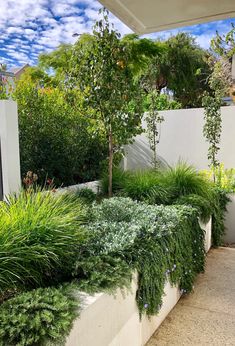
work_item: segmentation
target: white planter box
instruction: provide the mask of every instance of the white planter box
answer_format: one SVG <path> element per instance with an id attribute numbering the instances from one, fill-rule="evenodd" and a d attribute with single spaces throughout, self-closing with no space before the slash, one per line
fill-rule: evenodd
<path id="1" fill-rule="evenodd" d="M 226 227 L 225 233 L 226 231 L 223 241 L 224 239 L 224 243 L 230 243 L 228 244 L 235 243 L 235 194 L 229 194 L 229 198 L 231 199 L 231 202 L 228 203 L 227 208 L 227 212 L 225 216 L 225 229 Z"/>
<path id="2" fill-rule="evenodd" d="M 144 346 L 149 339 L 179 300 L 181 295 L 178 287 L 172 287 L 168 281 L 165 285 L 165 294 L 162 307 L 158 315 L 149 319 L 145 315 L 140 322 L 139 314 L 135 299 L 135 295 L 137 288 L 137 276 L 135 275 L 132 282 L 132 291 L 124 292 L 118 289 L 115 296 L 103 293 L 92 296 L 85 295 L 84 307 L 79 318 L 75 320 L 72 331 L 67 339 L 66 346 Z M 205 247 L 207 252 L 211 246 L 211 219 L 207 225 L 200 223 L 202 228 L 206 230 Z"/>

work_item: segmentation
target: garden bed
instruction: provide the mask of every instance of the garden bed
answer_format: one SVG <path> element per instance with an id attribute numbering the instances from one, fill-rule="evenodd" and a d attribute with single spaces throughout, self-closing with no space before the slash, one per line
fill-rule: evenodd
<path id="1" fill-rule="evenodd" d="M 72 346 L 76 345 L 83 346 L 115 346 L 119 345 L 138 346 L 144 345 L 160 325 L 181 297 L 181 291 L 177 286 L 172 287 L 168 280 L 166 281 L 162 306 L 158 314 L 149 318 L 144 314 L 140 320 L 139 311 L 136 302 L 137 280 L 137 275 L 135 274 L 132 281 L 131 290 L 117 290 L 115 296 L 110 294 L 104 293 L 97 294 L 93 296 L 84 295 L 84 306 L 79 319 L 75 320 L 74 324 L 66 343 L 66 346 Z M 206 224 L 200 222 L 200 226 L 205 230 L 205 249 L 207 253 L 211 246 L 211 220 Z"/>

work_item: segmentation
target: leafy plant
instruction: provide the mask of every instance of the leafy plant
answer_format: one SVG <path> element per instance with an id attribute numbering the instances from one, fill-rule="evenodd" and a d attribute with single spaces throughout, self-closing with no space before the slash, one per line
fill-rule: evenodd
<path id="1" fill-rule="evenodd" d="M 208 180 L 213 180 L 214 177 L 215 179 L 216 185 L 220 188 L 228 192 L 234 192 L 235 190 L 235 168 L 225 169 L 224 164 L 221 163 L 218 167 L 213 167 L 209 170 L 205 170 L 201 172 L 203 173 Z"/>
<path id="2" fill-rule="evenodd" d="M 33 345 L 63 345 L 66 337 L 71 329 L 74 320 L 79 314 L 79 299 L 75 298 L 74 287 L 69 285 L 58 288 L 40 288 L 27 292 L 22 293 L 0 305 L 0 346 L 12 346 L 16 345 L 20 346 Z"/>
<path id="3" fill-rule="evenodd" d="M 163 121 L 164 121 L 164 117 L 159 114 L 155 104 L 156 104 L 156 100 L 158 96 L 157 92 L 156 91 L 152 91 L 150 95 L 151 97 L 151 101 L 150 105 L 149 110 L 146 117 L 145 118 L 147 125 L 147 132 L 149 140 L 150 148 L 153 152 L 153 166 L 155 170 L 157 167 L 157 144 L 159 144 L 160 138 L 160 126 Z"/>
<path id="4" fill-rule="evenodd" d="M 174 204 L 179 205 L 186 205 L 190 206 L 190 204 L 193 208 L 198 210 L 199 217 L 205 222 L 208 222 L 213 212 L 213 208 L 211 204 L 211 202 L 200 196 L 195 194 L 188 195 L 179 197 L 175 202 Z"/>
<path id="5" fill-rule="evenodd" d="M 122 192 L 127 181 L 129 177 L 129 172 L 127 172 L 117 167 L 113 167 L 112 178 L 112 189 L 114 194 Z M 101 190 L 104 195 L 108 195 L 109 181 L 109 176 L 107 171 L 104 171 L 102 175 L 101 184 Z"/>
<path id="6" fill-rule="evenodd" d="M 165 170 L 162 176 L 162 181 L 163 185 L 167 187 L 171 187 L 172 193 L 172 197 L 171 195 L 172 200 L 181 196 L 193 194 L 203 197 L 210 201 L 211 197 L 211 186 L 210 182 L 192 166 L 189 165 L 183 162 L 181 162 L 174 167 L 170 167 L 169 169 Z"/>
<path id="7" fill-rule="evenodd" d="M 227 210 L 226 206 L 230 199 L 227 195 L 226 191 L 224 190 L 219 188 L 215 188 L 214 190 L 213 197 L 213 204 L 212 223 L 212 242 L 215 247 L 220 246 L 222 245 L 223 241 L 223 237 L 225 233 L 225 223 L 224 225 L 225 217 L 225 213 Z"/>
<path id="8" fill-rule="evenodd" d="M 83 189 L 78 189 L 76 192 L 76 196 L 81 199 L 85 202 L 89 204 L 95 201 L 96 199 L 96 193 L 94 193 L 91 189 L 87 188 L 81 188 Z"/>
<path id="9" fill-rule="evenodd" d="M 101 10 L 102 18 L 95 23 L 91 43 L 84 48 L 83 41 L 79 40 L 75 48 L 73 66 L 71 74 L 71 83 L 78 86 L 83 94 L 86 105 L 96 110 L 95 114 L 103 129 L 108 142 L 109 164 L 109 196 L 112 196 L 112 181 L 113 159 L 114 153 L 120 151 L 123 145 L 127 144 L 133 141 L 133 136 L 141 132 L 141 123 L 142 111 L 141 94 L 139 86 L 134 80 L 132 71 L 128 65 L 129 56 L 127 51 L 120 41 L 120 35 L 109 22 L 107 9 Z"/>
<path id="10" fill-rule="evenodd" d="M 220 92 L 216 92 L 214 96 L 206 95 L 204 96 L 203 101 L 204 113 L 204 117 L 205 123 L 203 129 L 203 134 L 207 142 L 209 143 L 208 154 L 207 156 L 210 163 L 209 164 L 210 167 L 217 167 L 219 164 L 217 157 L 220 148 L 219 147 L 220 140 L 222 128 L 221 109 L 221 96 Z"/>
<path id="11" fill-rule="evenodd" d="M 13 94 L 14 99 L 17 101 L 19 117 L 19 134 L 21 158 L 21 170 L 22 176 L 26 175 L 28 171 L 32 171 L 38 175 L 38 183 L 43 187 L 47 177 L 54 179 L 54 184 L 58 186 L 75 184 L 96 179 L 101 173 L 101 164 L 107 155 L 107 149 L 104 141 L 103 132 L 91 116 L 93 110 L 85 110 L 83 104 L 83 96 L 76 90 L 71 91 L 63 86 L 45 85 L 45 81 L 41 81 L 40 78 L 35 79 L 34 72 L 31 68 L 24 73 L 16 84 L 16 88 Z"/>
<path id="12" fill-rule="evenodd" d="M 53 282 L 60 281 L 67 277 L 71 276 L 71 268 L 79 246 L 84 239 L 84 231 L 81 230 L 81 225 L 84 221 L 85 215 L 84 211 L 78 201 L 69 196 L 55 196 L 52 192 L 40 191 L 34 192 L 26 191 L 21 191 L 18 196 L 10 196 L 7 202 L 1 202 L 0 211 L 0 294 L 3 294 L 5 290 L 29 287 L 36 287 Z"/>
<path id="13" fill-rule="evenodd" d="M 140 313 L 154 314 L 160 310 L 165 282 L 168 277 L 172 284 L 179 284 L 184 292 L 191 290 L 196 273 L 202 271 L 204 267 L 204 232 L 199 227 L 197 210 L 191 207 L 183 206 L 155 206 L 133 201 L 129 198 L 116 197 L 104 200 L 99 204 L 94 204 L 92 212 L 93 217 L 87 227 L 89 237 L 81 257 L 78 257 L 74 274 L 80 280 L 79 285 L 84 289 L 90 291 L 102 289 L 119 287 L 130 283 L 131 273 L 135 268 L 138 272 L 138 289 L 136 298 Z"/>

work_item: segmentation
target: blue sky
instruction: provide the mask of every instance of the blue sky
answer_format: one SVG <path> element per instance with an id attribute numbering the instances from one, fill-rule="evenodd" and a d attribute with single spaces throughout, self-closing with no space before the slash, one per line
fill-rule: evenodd
<path id="1" fill-rule="evenodd" d="M 94 0 L 0 0 L 0 63 L 6 63 L 9 68 L 14 67 L 21 66 L 26 63 L 34 66 L 37 62 L 37 58 L 40 53 L 48 52 L 54 49 L 61 43 L 72 43 L 77 39 L 73 37 L 73 33 L 78 33 L 91 32 L 92 26 L 98 15 L 98 10 L 101 6 L 98 1 Z M 199 45 L 205 48 L 209 48 L 210 40 L 215 34 L 217 29 L 222 34 L 226 33 L 230 28 L 231 22 L 235 23 L 235 19 L 214 22 L 152 34 L 145 36 L 155 38 L 160 38 L 164 39 L 180 31 L 186 31 L 194 35 Z M 132 32 L 128 28 L 115 17 L 111 15 L 111 20 L 119 31 L 123 34 Z"/>

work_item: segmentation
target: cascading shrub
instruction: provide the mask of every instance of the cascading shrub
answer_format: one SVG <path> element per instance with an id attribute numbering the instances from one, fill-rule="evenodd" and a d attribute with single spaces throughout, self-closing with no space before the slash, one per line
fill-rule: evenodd
<path id="1" fill-rule="evenodd" d="M 148 204 L 157 205 L 163 204 L 165 205 L 180 204 L 192 206 L 197 209 L 199 216 L 206 220 L 210 216 L 212 216 L 212 234 L 213 246 L 218 246 L 222 244 L 222 239 L 225 231 L 224 220 L 224 216 L 226 209 L 226 205 L 229 201 L 222 189 L 216 187 L 203 173 L 199 173 L 193 166 L 188 165 L 182 161 L 174 167 L 169 167 L 162 170 L 149 170 L 133 172 L 124 172 L 120 170 L 115 170 L 116 182 L 116 186 L 119 186 L 117 194 L 132 198 L 134 200 L 143 201 Z"/>
<path id="2" fill-rule="evenodd" d="M 169 277 L 171 284 L 178 284 L 185 293 L 192 289 L 194 279 L 197 273 L 203 271 L 205 254 L 204 247 L 204 231 L 199 227 L 197 210 L 187 206 L 155 206 L 133 201 L 129 198 L 115 198 L 104 200 L 99 204 L 94 204 L 92 212 L 92 221 L 86 226 L 89 234 L 90 238 L 81 258 L 77 260 L 74 276 L 80 280 L 80 288 L 91 290 L 92 285 L 96 290 L 95 283 L 102 282 L 102 288 L 115 288 L 129 283 L 134 268 L 138 271 L 138 289 L 136 297 L 140 313 L 154 314 L 158 312 L 161 306 L 165 280 Z M 113 258 L 113 274 L 118 267 L 115 276 L 111 274 L 110 265 L 110 258 Z"/>

